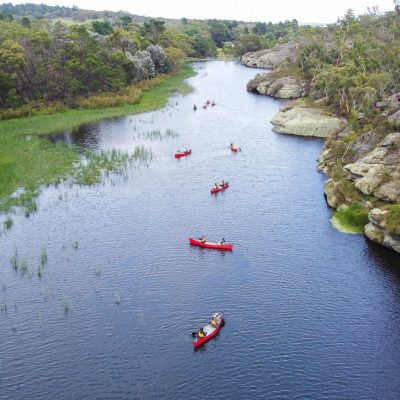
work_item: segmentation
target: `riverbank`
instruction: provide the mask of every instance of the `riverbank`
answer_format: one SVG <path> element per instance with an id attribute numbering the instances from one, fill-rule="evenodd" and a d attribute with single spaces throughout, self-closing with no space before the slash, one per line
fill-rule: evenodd
<path id="1" fill-rule="evenodd" d="M 77 148 L 63 144 L 54 144 L 39 136 L 73 129 L 84 124 L 93 123 L 103 119 L 145 112 L 163 107 L 172 93 L 189 93 L 191 88 L 184 80 L 194 75 L 193 68 L 186 63 L 178 74 L 163 76 L 157 86 L 144 90 L 139 103 L 101 109 L 81 109 L 23 118 L 0 121 L 0 212 L 9 212 L 14 206 L 21 206 L 34 212 L 35 208 L 34 199 L 38 196 L 40 186 L 59 183 L 74 172 L 78 161 L 80 157 Z M 19 189 L 22 193 L 15 194 Z"/>
<path id="2" fill-rule="evenodd" d="M 245 54 L 241 60 L 242 64 L 252 67 L 267 66 L 274 69 L 268 73 L 257 74 L 247 85 L 247 91 L 278 98 L 295 100 L 281 109 L 271 120 L 274 131 L 291 135 L 324 137 L 326 141 L 318 161 L 317 169 L 328 176 L 324 189 L 328 205 L 335 210 L 331 223 L 342 232 L 364 234 L 371 239 L 397 251 L 400 247 L 400 239 L 394 228 L 397 222 L 394 213 L 385 212 L 385 226 L 381 226 L 379 221 L 370 219 L 383 207 L 398 207 L 400 200 L 400 134 L 399 130 L 400 106 L 400 93 L 382 91 L 367 103 L 354 96 L 346 85 L 341 89 L 347 101 L 335 97 L 338 92 L 337 81 L 328 79 L 331 74 L 341 74 L 344 70 L 343 65 L 326 65 L 323 61 L 320 65 L 321 72 L 312 76 L 307 68 L 305 56 L 306 46 L 300 40 L 294 48 L 292 43 L 287 43 L 265 51 Z M 285 58 L 289 52 L 294 59 Z M 315 62 L 317 57 L 315 53 L 311 58 Z M 348 59 L 349 66 L 353 63 Z"/>

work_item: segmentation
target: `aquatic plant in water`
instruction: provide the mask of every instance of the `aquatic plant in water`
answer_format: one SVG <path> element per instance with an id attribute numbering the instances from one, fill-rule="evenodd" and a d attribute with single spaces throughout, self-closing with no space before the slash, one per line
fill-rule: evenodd
<path id="1" fill-rule="evenodd" d="M 5 229 L 10 229 L 12 227 L 13 223 L 13 221 L 11 217 L 7 217 L 5 221 L 3 223 Z"/>
<path id="2" fill-rule="evenodd" d="M 46 248 L 44 245 L 41 249 L 41 257 L 40 255 L 41 264 L 42 266 L 47 263 L 47 253 Z"/>
<path id="3" fill-rule="evenodd" d="M 71 306 L 70 301 L 69 303 L 68 299 L 65 298 L 63 301 L 63 303 L 64 311 L 67 312 L 70 310 Z"/>
<path id="4" fill-rule="evenodd" d="M 126 172 L 129 166 L 136 162 L 150 161 L 153 157 L 153 153 L 142 145 L 135 147 L 133 153 L 123 152 L 120 150 L 115 149 L 109 150 L 103 150 L 99 152 L 87 151 L 81 163 L 75 178 L 76 183 L 84 185 L 91 185 L 101 183 L 105 175 L 109 173 L 115 173 L 121 175 L 126 175 Z"/>

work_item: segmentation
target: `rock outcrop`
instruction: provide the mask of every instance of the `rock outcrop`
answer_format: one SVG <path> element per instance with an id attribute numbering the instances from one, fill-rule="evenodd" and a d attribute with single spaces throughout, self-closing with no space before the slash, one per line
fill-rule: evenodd
<path id="1" fill-rule="evenodd" d="M 279 45 L 273 47 L 273 48 L 244 54 L 241 58 L 241 62 L 245 65 L 250 67 L 265 68 L 276 68 L 280 64 L 287 59 L 290 59 L 293 63 L 297 52 L 296 49 L 298 44 L 294 42 L 290 42 Z"/>
<path id="2" fill-rule="evenodd" d="M 346 127 L 347 121 L 328 114 L 316 104 L 316 108 L 303 106 L 298 102 L 282 109 L 271 120 L 275 132 L 304 136 L 312 136 L 326 138 L 324 149 L 319 159 L 318 169 L 330 177 L 325 184 L 324 191 L 328 205 L 337 210 L 343 209 L 355 203 L 359 203 L 364 211 L 369 210 L 368 218 L 370 222 L 364 228 L 365 235 L 372 240 L 400 253 L 400 92 L 375 104 L 376 109 L 382 116 L 381 122 L 386 121 L 375 130 L 359 133 Z M 296 73 L 293 77 L 293 72 L 284 62 L 288 60 L 294 65 L 301 43 L 290 42 L 270 49 L 245 54 L 240 61 L 250 67 L 269 68 L 274 70 L 270 72 L 257 74 L 247 85 L 247 91 L 278 98 L 293 99 L 307 96 L 313 82 L 306 82 Z M 365 116 L 360 112 L 357 119 L 362 124 Z M 388 134 L 387 124 L 391 126 L 392 132 Z"/>
<path id="3" fill-rule="evenodd" d="M 389 210 L 379 208 L 375 208 L 370 211 L 368 216 L 370 221 L 365 227 L 365 234 L 369 239 L 394 250 L 400 253 L 400 223 L 394 230 L 388 229 L 388 218 L 390 214 Z"/>
<path id="4" fill-rule="evenodd" d="M 306 95 L 307 82 L 303 81 L 300 82 L 292 76 L 285 76 L 275 79 L 268 73 L 261 73 L 256 75 L 253 79 L 248 82 L 247 87 L 248 91 L 264 95 L 285 99 L 295 99 Z"/>
<path id="5" fill-rule="evenodd" d="M 296 106 L 283 109 L 272 118 L 271 123 L 274 125 L 273 130 L 276 132 L 304 136 L 308 136 L 326 138 L 330 135 L 342 131 L 346 126 L 346 121 L 342 119 L 329 115 L 327 115 L 322 111 L 323 110 L 305 107 Z"/>

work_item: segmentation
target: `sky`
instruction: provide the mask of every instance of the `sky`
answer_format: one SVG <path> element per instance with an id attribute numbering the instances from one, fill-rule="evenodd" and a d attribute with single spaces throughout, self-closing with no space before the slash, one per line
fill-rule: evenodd
<path id="1" fill-rule="evenodd" d="M 155 17 L 175 18 L 179 19 L 183 17 L 191 19 L 232 19 L 247 21 L 276 22 L 295 19 L 304 23 L 333 23 L 350 8 L 354 10 L 356 15 L 367 13 L 367 7 L 377 6 L 381 12 L 394 10 L 393 0 L 196 0 L 112 0 L 38 0 L 14 1 L 4 0 L 14 4 L 29 3 L 65 6 L 76 6 L 80 8 L 94 10 L 127 11 L 133 14 Z"/>

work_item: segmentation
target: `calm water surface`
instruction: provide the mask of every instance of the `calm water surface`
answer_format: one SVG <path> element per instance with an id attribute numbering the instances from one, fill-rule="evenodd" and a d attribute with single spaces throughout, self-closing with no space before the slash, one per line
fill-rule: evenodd
<path id="1" fill-rule="evenodd" d="M 244 86 L 257 72 L 232 62 L 209 62 L 195 64 L 199 75 L 189 80 L 196 90 L 190 96 L 175 96 L 163 110 L 105 121 L 62 136 L 63 140 L 80 144 L 82 148 L 131 150 L 139 143 L 151 148 L 155 158 L 149 165 L 131 169 L 126 176 L 112 176 L 96 187 L 63 186 L 45 189 L 39 200 L 39 211 L 29 218 L 16 215 L 12 229 L 0 237 L 0 399 L 190 399 L 208 396 L 221 399 L 399 399 L 400 387 L 400 256 L 361 237 L 337 232 L 329 221 L 331 213 L 322 196 L 325 177 L 314 170 L 323 142 L 273 133 L 269 121 L 283 103 L 276 100 L 247 93 Z M 190 333 L 207 320 L 214 310 L 224 310 L 227 322 L 217 338 L 195 353 Z M 237 244 L 231 254 L 189 247 L 187 238 L 204 233 L 210 241 L 224 238 Z M 220 178 L 230 181 L 230 188 L 217 196 L 210 196 L 211 185 Z M 29 272 L 12 271 L 10 259 L 16 250 L 20 261 L 27 260 Z M 156 140 L 145 139 L 145 132 L 159 129 L 163 135 L 169 128 L 179 135 Z M 47 249 L 48 261 L 41 279 L 37 275 L 42 245 Z M 176 161 L 172 154 L 183 147 L 192 147 L 193 155 Z M 215 99 L 217 106 L 204 111 L 200 106 L 206 99 Z M 243 151 L 235 155 L 229 151 L 229 142 L 236 142 Z M 196 113 L 191 110 L 195 102 L 200 107 Z"/>

